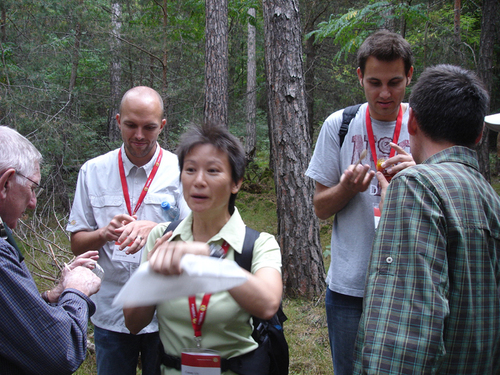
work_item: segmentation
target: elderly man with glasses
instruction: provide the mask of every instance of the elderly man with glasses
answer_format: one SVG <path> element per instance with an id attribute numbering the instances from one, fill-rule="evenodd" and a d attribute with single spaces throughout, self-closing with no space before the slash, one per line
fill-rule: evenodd
<path id="1" fill-rule="evenodd" d="M 31 275 L 26 266 L 24 258 L 11 233 L 26 209 L 35 209 L 37 201 L 37 194 L 41 188 L 40 183 L 40 170 L 41 154 L 27 139 L 11 128 L 0 125 L 0 283 L 2 290 L 0 294 L 0 373 L 5 374 L 68 374 L 76 371 L 85 358 L 86 352 L 88 319 L 95 311 L 95 305 L 88 297 L 97 292 L 100 286 L 100 279 L 91 271 L 98 257 L 97 251 L 89 251 L 78 257 L 63 270 L 59 283 L 53 288 L 40 294 Z"/>

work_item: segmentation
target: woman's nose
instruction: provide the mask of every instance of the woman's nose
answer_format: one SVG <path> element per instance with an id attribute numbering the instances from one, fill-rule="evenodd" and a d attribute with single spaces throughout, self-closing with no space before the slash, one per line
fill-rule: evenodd
<path id="1" fill-rule="evenodd" d="M 195 177 L 195 184 L 198 185 L 204 185 L 205 183 L 205 177 L 203 171 L 198 171 Z"/>

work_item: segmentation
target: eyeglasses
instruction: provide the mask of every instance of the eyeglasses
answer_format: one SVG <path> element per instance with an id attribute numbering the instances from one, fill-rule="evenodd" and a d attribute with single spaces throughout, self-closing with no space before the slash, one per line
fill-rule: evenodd
<path id="1" fill-rule="evenodd" d="M 34 184 L 31 187 L 31 192 L 37 197 L 40 195 L 44 188 L 44 187 L 39 184 L 28 177 L 24 175 L 17 171 L 16 172 L 17 174 L 22 177 L 28 180 Z"/>

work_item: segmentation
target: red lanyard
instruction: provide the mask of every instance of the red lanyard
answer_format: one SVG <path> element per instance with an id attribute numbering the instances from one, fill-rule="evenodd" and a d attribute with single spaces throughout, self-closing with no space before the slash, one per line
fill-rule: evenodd
<path id="1" fill-rule="evenodd" d="M 374 160 L 375 166 L 377 166 L 377 162 L 378 160 L 375 146 L 375 142 L 369 110 L 369 105 L 366 111 L 366 125 L 372 156 Z M 398 114 L 394 131 L 393 140 L 392 142 L 396 144 L 398 143 L 400 133 L 402 124 L 403 110 L 402 105 L 400 105 L 399 113 Z M 391 147 L 390 156 L 388 157 L 393 157 L 395 154 L 395 150 Z"/>
<path id="2" fill-rule="evenodd" d="M 198 338 L 202 335 L 201 331 L 206 315 L 206 313 L 211 294 L 205 294 L 202 299 L 202 301 L 198 310 L 196 306 L 196 299 L 194 295 L 189 297 L 189 307 L 191 318 L 191 322 L 193 327 L 195 338 Z M 229 248 L 229 244 L 225 241 L 224 242 L 221 247 L 226 255 Z M 200 346 L 200 341 L 197 339 L 197 345 Z"/>
<path id="3" fill-rule="evenodd" d="M 121 149 L 119 150 L 118 157 L 119 169 L 121 181 L 122 188 L 124 197 L 127 207 L 129 215 L 132 216 L 136 214 L 144 199 L 159 167 L 162 158 L 163 150 L 160 148 L 159 154 L 157 158 L 154 166 L 146 182 L 140 195 L 134 210 L 132 213 L 130 202 L 130 199 L 128 189 L 122 158 Z"/>

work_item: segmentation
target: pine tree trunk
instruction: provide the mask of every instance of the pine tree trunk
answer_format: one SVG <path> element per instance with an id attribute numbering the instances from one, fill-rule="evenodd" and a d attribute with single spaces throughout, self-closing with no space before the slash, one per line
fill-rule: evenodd
<path id="1" fill-rule="evenodd" d="M 283 255 L 283 278 L 286 295 L 313 298 L 322 294 L 325 286 L 325 274 L 319 235 L 318 220 L 315 215 L 312 201 L 314 189 L 313 181 L 304 176 L 310 157 L 310 142 L 304 85 L 302 57 L 302 39 L 299 13 L 298 0 L 263 0 L 263 11 L 264 17 L 268 110 L 274 167 L 274 177 L 277 195 L 278 239 Z"/>
<path id="2" fill-rule="evenodd" d="M 315 37 L 314 35 L 305 41 L 305 52 L 306 58 L 305 62 L 306 66 L 305 78 L 306 98 L 306 103 L 308 115 L 308 120 L 309 134 L 311 141 L 313 138 L 315 129 L 314 108 L 315 77 L 315 66 L 316 52 Z M 314 24 L 312 24 L 310 29 L 306 29 L 306 33 L 313 31 Z"/>
<path id="3" fill-rule="evenodd" d="M 164 117 L 166 120 L 166 124 L 161 134 L 160 143 L 162 147 L 169 150 L 173 150 L 174 146 L 169 144 L 170 137 L 169 137 L 171 130 L 171 125 L 168 120 L 168 106 L 169 102 L 168 95 L 168 82 L 167 78 L 168 68 L 168 19 L 167 0 L 163 0 L 162 10 L 163 18 L 163 47 L 162 66 L 162 83 L 160 95 L 161 95 L 163 100 L 164 106 Z"/>
<path id="4" fill-rule="evenodd" d="M 246 127 L 246 133 L 245 150 L 247 165 L 254 160 L 256 149 L 256 71 L 256 27 L 250 22 L 248 22 L 247 53 L 247 88 L 246 92 L 247 96 L 246 109 L 247 120 Z M 255 18 L 256 13 L 254 8 L 250 8 L 248 12 L 249 16 Z"/>
<path id="5" fill-rule="evenodd" d="M 228 114 L 228 21 L 228 5 L 227 0 L 206 0 L 205 51 L 205 92 L 204 119 L 206 123 L 228 126 L 227 118 Z"/>
<path id="6" fill-rule="evenodd" d="M 120 133 L 116 119 L 116 115 L 119 111 L 120 98 L 121 94 L 121 62 L 120 53 L 121 43 L 119 39 L 121 32 L 121 3 L 112 3 L 111 25 L 112 29 L 110 41 L 111 64 L 110 71 L 110 87 L 111 95 L 110 99 L 111 103 L 111 107 L 109 111 L 108 122 L 108 138 L 113 142 L 121 139 Z"/>
<path id="7" fill-rule="evenodd" d="M 487 89 L 490 93 L 493 83 L 493 70 L 494 66 L 493 61 L 494 45 L 497 27 L 498 23 L 497 18 L 499 8 L 498 0 L 483 0 L 480 45 L 478 72 L 479 77 L 481 78 Z M 476 149 L 477 150 L 480 170 L 484 177 L 489 181 L 491 181 L 489 160 L 488 139 L 490 132 L 487 128 L 484 129 L 483 136 Z"/>

